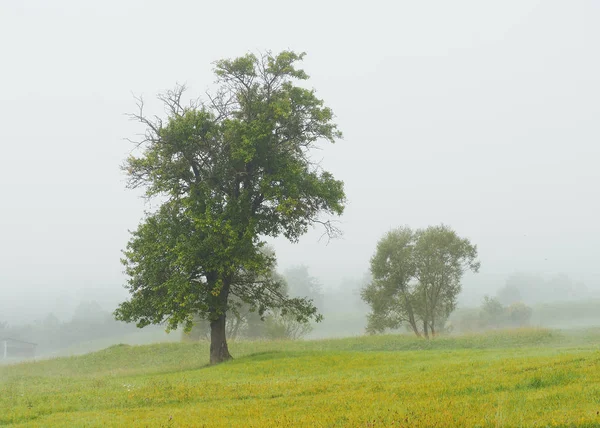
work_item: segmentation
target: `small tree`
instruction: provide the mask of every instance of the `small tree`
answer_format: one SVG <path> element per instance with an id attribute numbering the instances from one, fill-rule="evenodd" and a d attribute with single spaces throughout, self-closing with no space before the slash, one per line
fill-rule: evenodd
<path id="1" fill-rule="evenodd" d="M 264 333 L 265 338 L 273 340 L 296 340 L 301 338 L 312 331 L 312 326 L 308 323 L 299 323 L 291 313 L 284 314 L 278 309 L 273 309 L 267 316 L 265 320 Z"/>
<path id="2" fill-rule="evenodd" d="M 488 296 L 484 296 L 484 300 L 481 309 L 480 316 L 482 325 L 487 328 L 491 327 L 498 328 L 505 324 L 507 316 L 507 312 L 506 309 L 500 302 L 497 298 L 491 298 Z"/>
<path id="3" fill-rule="evenodd" d="M 114 314 L 118 319 L 129 322 L 135 321 L 140 328 L 150 324 L 166 323 L 169 330 L 183 324 L 189 331 L 195 316 L 207 319 L 211 326 L 210 362 L 217 363 L 231 358 L 226 341 L 226 316 L 234 296 L 251 305 L 262 315 L 269 308 L 280 308 L 283 314 L 291 311 L 299 322 L 319 317 L 313 304 L 304 298 L 288 298 L 281 293 L 281 283 L 266 278 L 275 258 L 260 251 L 265 236 L 284 236 L 294 242 L 314 224 L 322 224 L 330 237 L 338 232 L 322 214 L 339 215 L 343 212 L 345 200 L 343 184 L 310 160 L 310 152 L 319 140 L 333 142 L 341 136 L 334 123 L 332 111 L 312 91 L 294 84 L 299 80 L 306 80 L 309 76 L 295 65 L 304 57 L 292 52 L 283 52 L 277 55 L 266 54 L 260 57 L 250 54 L 237 59 L 217 61 L 215 69 L 220 90 L 208 95 L 208 103 L 182 104 L 183 86 L 161 96 L 168 116 L 165 120 L 145 116 L 141 99 L 138 113 L 131 116 L 146 127 L 144 138 L 137 143 L 140 151 L 128 159 L 124 167 L 128 174 L 130 187 L 144 187 L 147 197 L 159 197 L 163 204 L 154 212 L 150 212 L 134 233 L 123 254 L 131 300 L 122 303 Z"/>
<path id="4" fill-rule="evenodd" d="M 532 314 L 532 309 L 523 303 L 519 302 L 513 303 L 507 306 L 503 306 L 499 299 L 485 296 L 480 311 L 480 328 L 496 328 L 521 327 L 529 325 Z"/>
<path id="5" fill-rule="evenodd" d="M 530 323 L 533 311 L 532 308 L 528 306 L 521 302 L 517 302 L 508 306 L 507 310 L 510 321 L 513 326 L 523 327 L 524 326 L 528 326 Z"/>
<path id="6" fill-rule="evenodd" d="M 362 291 L 362 297 L 371 307 L 371 312 L 368 316 L 367 331 L 374 333 L 406 325 L 418 336 L 428 337 L 436 334 L 439 326 L 443 326 L 449 314 L 456 306 L 456 299 L 461 289 L 460 281 L 466 270 L 478 271 L 477 250 L 467 239 L 461 238 L 451 229 L 443 225 L 415 231 L 405 227 L 388 232 L 378 243 L 375 254 L 371 260 L 371 272 L 373 279 Z"/>
<path id="7" fill-rule="evenodd" d="M 521 293 L 517 287 L 513 284 L 507 284 L 497 291 L 496 296 L 499 302 L 504 305 L 510 305 L 510 304 L 522 301 Z"/>

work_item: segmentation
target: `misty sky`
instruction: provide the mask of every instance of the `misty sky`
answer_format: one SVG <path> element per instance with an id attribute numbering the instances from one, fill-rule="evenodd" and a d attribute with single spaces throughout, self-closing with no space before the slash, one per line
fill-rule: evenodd
<path id="1" fill-rule="evenodd" d="M 128 189 L 119 167 L 133 146 L 124 139 L 144 130 L 123 115 L 136 109 L 132 94 L 145 96 L 152 113 L 163 113 L 154 96 L 179 82 L 188 84 L 190 98 L 200 96 L 213 85 L 212 61 L 259 51 L 290 49 L 308 52 L 303 66 L 311 76 L 309 83 L 334 111 L 345 139 L 315 154 L 345 184 L 349 203 L 341 222 L 345 237 L 326 246 L 317 229 L 293 246 L 280 239 L 275 242 L 280 268 L 303 263 L 328 288 L 339 287 L 343 277 L 363 276 L 377 241 L 390 228 L 402 225 L 423 227 L 444 222 L 478 245 L 482 264 L 481 274 L 465 281 L 465 292 L 479 297 L 502 285 L 511 272 L 523 270 L 548 274 L 563 272 L 600 290 L 600 191 L 600 79 L 600 1 L 495 1 L 368 2 L 312 1 L 289 3 L 277 1 L 159 1 L 1 0 L 0 5 L 0 190 L 3 202 L 0 217 L 0 321 L 42 317 L 46 312 L 67 313 L 78 299 L 96 299 L 107 309 L 126 296 L 119 254 L 148 206 Z"/>

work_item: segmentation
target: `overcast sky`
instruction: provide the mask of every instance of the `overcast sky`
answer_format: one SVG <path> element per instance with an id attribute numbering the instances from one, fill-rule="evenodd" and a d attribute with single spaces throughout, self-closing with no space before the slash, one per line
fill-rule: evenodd
<path id="1" fill-rule="evenodd" d="M 344 238 L 325 245 L 318 230 L 293 245 L 279 239 L 275 244 L 281 268 L 302 263 L 329 288 L 339 287 L 341 278 L 363 275 L 378 239 L 389 229 L 403 224 L 415 227 L 446 223 L 478 245 L 482 267 L 478 278 L 466 278 L 465 291 L 478 296 L 503 283 L 507 275 L 519 269 L 547 274 L 562 272 L 600 289 L 600 166 L 600 1 L 363 1 L 284 1 L 162 1 L 0 0 L 0 196 L 0 320 L 14 321 L 50 311 L 70 311 L 77 300 L 96 299 L 108 309 L 126 295 L 119 254 L 146 208 L 136 193 L 125 189 L 125 178 L 118 167 L 132 147 L 124 139 L 144 130 L 123 116 L 135 108 L 132 92 L 148 99 L 180 82 L 189 84 L 191 98 L 201 95 L 213 84 L 212 63 L 218 59 L 268 50 L 290 49 L 307 52 L 304 68 L 312 76 L 309 83 L 336 113 L 345 140 L 316 154 L 336 177 L 345 181 L 349 204 L 341 222 Z"/>

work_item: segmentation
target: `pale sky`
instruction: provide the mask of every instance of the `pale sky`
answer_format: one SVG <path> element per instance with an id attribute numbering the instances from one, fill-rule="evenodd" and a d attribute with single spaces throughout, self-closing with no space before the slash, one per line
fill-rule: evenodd
<path id="1" fill-rule="evenodd" d="M 162 1 L 1 0 L 0 5 L 0 190 L 3 200 L 0 219 L 0 321 L 40 318 L 48 312 L 68 312 L 79 299 L 95 299 L 111 311 L 119 300 L 127 297 L 119 254 L 146 208 L 138 193 L 125 189 L 125 177 L 118 168 L 132 147 L 124 139 L 144 130 L 124 117 L 136 107 L 131 93 L 144 96 L 157 114 L 163 114 L 153 97 L 179 82 L 188 84 L 190 98 L 201 96 L 213 83 L 212 62 L 253 52 L 289 49 L 308 52 L 303 66 L 311 77 L 309 83 L 334 111 L 345 139 L 315 154 L 345 184 L 349 203 L 340 225 L 345 237 L 326 246 L 317 230 L 293 245 L 278 239 L 275 244 L 281 268 L 305 263 L 326 288 L 339 287 L 342 277 L 363 276 L 378 239 L 391 228 L 403 225 L 418 227 L 446 223 L 478 245 L 482 267 L 479 276 L 465 280 L 465 295 L 481 296 L 502 285 L 510 273 L 523 270 L 548 274 L 563 272 L 600 290 L 600 191 L 600 48 L 600 1 L 379 1 L 230 2 Z"/>

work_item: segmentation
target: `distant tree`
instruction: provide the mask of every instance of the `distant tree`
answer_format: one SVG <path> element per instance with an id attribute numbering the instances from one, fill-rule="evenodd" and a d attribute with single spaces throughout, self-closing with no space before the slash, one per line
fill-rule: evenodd
<path id="1" fill-rule="evenodd" d="M 370 269 L 373 279 L 361 292 L 361 297 L 372 308 L 368 318 L 367 332 L 371 333 L 382 332 L 388 329 L 395 329 L 406 323 L 410 326 L 417 336 L 422 336 L 417 324 L 420 320 L 418 310 L 419 301 L 417 293 L 417 285 L 415 278 L 416 269 L 413 254 L 415 234 L 410 228 L 399 228 L 389 232 L 378 242 L 376 251 L 370 262 Z"/>
<path id="2" fill-rule="evenodd" d="M 99 322 L 106 320 L 109 313 L 103 310 L 99 303 L 95 301 L 81 301 L 77 306 L 74 311 L 73 318 L 72 316 L 73 321 Z"/>
<path id="3" fill-rule="evenodd" d="M 406 325 L 418 336 L 428 337 L 435 335 L 439 327 L 443 327 L 448 316 L 456 306 L 456 299 L 461 289 L 460 281 L 466 270 L 477 272 L 479 268 L 476 246 L 472 245 L 469 240 L 461 238 L 450 228 L 442 225 L 414 231 L 406 227 L 390 231 L 378 242 L 375 254 L 371 260 L 371 272 L 373 279 L 362 291 L 362 298 L 371 306 L 371 312 L 368 316 L 367 332 L 378 332 Z"/>
<path id="4" fill-rule="evenodd" d="M 533 309 L 521 302 L 518 302 L 505 306 L 496 298 L 492 298 L 485 296 L 480 310 L 479 319 L 480 329 L 516 327 L 523 327 L 529 325 Z"/>
<path id="5" fill-rule="evenodd" d="M 473 332 L 478 330 L 482 327 L 480 311 L 479 308 L 461 308 L 454 311 L 449 317 L 449 321 L 453 328 L 453 332 L 465 333 L 469 332 Z"/>
<path id="6" fill-rule="evenodd" d="M 312 330 L 312 326 L 308 322 L 298 321 L 296 316 L 291 312 L 284 312 L 278 308 L 269 308 L 262 315 L 251 305 L 234 296 L 230 300 L 230 306 L 227 313 L 226 324 L 227 337 L 232 340 L 239 338 L 252 339 L 289 339 L 294 340 L 303 336 Z M 197 315 L 191 330 L 183 333 L 183 341 L 195 341 L 210 338 L 210 322 Z M 280 293 L 290 299 L 289 287 L 285 277 L 272 268 L 269 274 L 270 279 L 281 284 Z M 269 254 L 275 254 L 271 247 L 262 250 Z"/>
<path id="7" fill-rule="evenodd" d="M 314 328 L 308 323 L 304 323 L 298 322 L 292 314 L 288 313 L 284 314 L 278 309 L 273 309 L 267 316 L 265 320 L 265 337 L 272 340 L 297 340 L 309 333 Z"/>
<path id="8" fill-rule="evenodd" d="M 259 314 L 255 306 L 240 299 L 239 297 L 232 295 L 229 299 L 229 306 L 226 315 L 226 335 L 229 340 L 235 340 L 238 338 L 249 338 L 253 339 L 266 337 L 264 321 L 271 311 L 268 308 L 264 313 Z M 194 316 L 193 325 L 191 329 L 183 332 L 183 341 L 195 341 L 203 339 L 210 339 L 211 328 L 210 321 L 198 314 Z M 279 288 L 280 293 L 288 299 L 287 289 L 284 278 L 272 269 L 269 273 L 269 280 L 277 283 Z"/>
<path id="9" fill-rule="evenodd" d="M 567 275 L 562 273 L 546 278 L 538 274 L 523 272 L 517 272 L 509 276 L 506 281 L 506 285 L 498 291 L 497 296 L 504 305 L 509 305 L 513 303 L 520 302 L 527 304 L 551 303 L 584 298 L 589 297 L 589 292 L 584 283 L 574 281 Z"/>
<path id="10" fill-rule="evenodd" d="M 518 287 L 513 284 L 507 283 L 505 286 L 498 290 L 496 297 L 499 302 L 503 305 L 510 305 L 510 304 L 522 301 L 521 293 Z"/>
<path id="11" fill-rule="evenodd" d="M 59 328 L 60 324 L 60 320 L 52 313 L 50 313 L 43 319 L 43 324 L 46 329 L 50 329 L 50 330 Z"/>
<path id="12" fill-rule="evenodd" d="M 208 340 L 210 337 L 210 323 L 204 319 L 199 315 L 194 315 L 192 321 L 192 327 L 187 330 L 183 330 L 181 336 L 181 340 L 184 342 L 196 342 L 202 340 Z"/>
<path id="13" fill-rule="evenodd" d="M 264 337 L 264 321 L 267 315 L 274 310 L 277 306 L 267 308 L 263 311 L 259 311 L 253 301 L 243 299 L 232 294 L 227 312 L 226 325 L 227 336 L 233 340 L 239 337 L 253 338 Z M 285 279 L 277 270 L 275 264 L 272 264 L 268 272 L 265 273 L 264 280 L 273 284 L 277 284 L 280 295 L 285 299 L 290 299 L 289 288 Z M 274 260 L 275 252 L 272 247 L 266 246 L 261 248 L 261 252 Z M 306 319 L 300 323 L 309 323 Z"/>
<path id="14" fill-rule="evenodd" d="M 369 310 L 369 305 L 362 299 L 361 295 L 362 291 L 372 280 L 370 272 L 365 272 L 364 275 L 343 277 L 336 288 L 323 289 L 323 307 L 326 314 L 336 314 L 340 315 L 345 314 L 348 316 L 352 314 L 364 317 Z"/>
<path id="15" fill-rule="evenodd" d="M 442 225 L 417 231 L 414 250 L 416 269 L 415 277 L 419 284 L 418 292 L 422 299 L 421 308 L 424 313 L 422 318 L 427 321 L 423 323 L 424 333 L 426 337 L 429 329 L 434 336 L 436 326 L 443 327 L 448 316 L 456 307 L 457 297 L 461 290 L 461 279 L 466 271 L 478 272 L 481 263 L 477 259 L 477 248 L 467 239 L 461 238 L 449 227 Z"/>
<path id="16" fill-rule="evenodd" d="M 505 322 L 507 313 L 506 309 L 500 302 L 497 298 L 491 298 L 485 295 L 480 314 L 481 325 L 485 328 L 493 327 L 494 328 L 498 328 L 502 326 Z"/>
<path id="17" fill-rule="evenodd" d="M 522 301 L 530 304 L 533 302 L 547 301 L 546 297 L 549 293 L 544 280 L 540 275 L 523 272 L 517 272 L 510 275 L 507 279 L 504 287 L 502 293 L 498 295 L 502 303 L 506 305 L 513 303 L 517 301 Z M 519 296 L 519 300 L 514 300 L 517 297 L 515 291 L 517 291 Z"/>
<path id="18" fill-rule="evenodd" d="M 517 302 L 508 306 L 507 309 L 508 316 L 512 325 L 514 326 L 523 327 L 529 325 L 533 312 L 532 308 L 528 306 L 521 302 Z"/>
<path id="19" fill-rule="evenodd" d="M 252 302 L 248 302 L 235 295 L 229 297 L 225 326 L 227 339 L 234 340 L 239 337 L 254 337 L 252 338 L 264 337 L 264 323 L 265 313 L 259 314 Z M 273 248 L 265 245 L 258 250 L 265 256 L 270 258 L 274 261 L 269 267 L 268 271 L 262 273 L 260 277 L 248 276 L 242 276 L 238 278 L 240 281 L 245 280 L 269 283 L 277 287 L 279 293 L 283 296 L 289 297 L 287 291 L 287 286 L 284 277 L 276 271 L 275 258 L 275 253 Z M 200 314 L 193 315 L 192 327 L 183 331 L 182 339 L 185 341 L 195 341 L 203 339 L 210 339 L 211 331 L 211 322 Z M 249 282 L 247 286 L 251 287 L 253 283 Z"/>
<path id="20" fill-rule="evenodd" d="M 585 297 L 587 293 L 585 287 L 582 283 L 576 283 L 566 274 L 560 273 L 550 278 L 546 283 L 546 287 L 552 297 L 552 298 L 547 301 L 561 301 L 567 299 L 571 300 L 578 297 Z"/>
<path id="21" fill-rule="evenodd" d="M 289 296 L 298 297 L 307 297 L 312 300 L 316 307 L 321 311 L 323 307 L 323 294 L 322 287 L 317 278 L 310 276 L 307 265 L 299 265 L 285 270 L 283 275 L 287 284 Z"/>
<path id="22" fill-rule="evenodd" d="M 131 299 L 121 304 L 114 314 L 118 319 L 129 322 L 135 321 L 139 327 L 162 323 L 173 329 L 181 325 L 190 330 L 195 316 L 209 320 L 211 327 L 210 363 L 217 363 L 231 358 L 226 341 L 226 317 L 234 296 L 251 305 L 262 315 L 270 308 L 278 308 L 283 313 L 293 313 L 298 321 L 319 318 L 315 306 L 304 298 L 288 298 L 281 293 L 281 284 L 265 278 L 274 263 L 274 258 L 261 253 L 262 237 L 282 235 L 294 242 L 314 224 L 321 224 L 331 237 L 338 231 L 322 215 L 341 215 L 345 202 L 343 184 L 310 160 L 310 153 L 320 139 L 334 143 L 341 135 L 333 121 L 333 114 L 312 91 L 295 84 L 309 77 L 295 65 L 304 57 L 292 52 L 282 52 L 277 55 L 268 54 L 258 57 L 251 54 L 235 59 L 217 61 L 215 69 L 219 91 L 209 96 L 207 104 L 182 104 L 183 87 L 159 97 L 165 104 L 168 116 L 165 121 L 146 117 L 140 101 L 140 112 L 132 116 L 146 127 L 145 137 L 139 143 L 140 155 L 128 158 L 124 169 L 129 173 L 129 187 L 145 187 L 147 197 L 160 197 L 163 202 L 157 211 L 150 213 L 134 233 L 123 255 Z"/>

